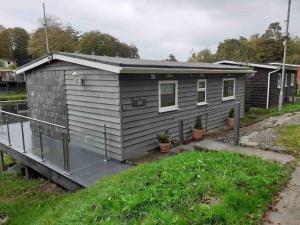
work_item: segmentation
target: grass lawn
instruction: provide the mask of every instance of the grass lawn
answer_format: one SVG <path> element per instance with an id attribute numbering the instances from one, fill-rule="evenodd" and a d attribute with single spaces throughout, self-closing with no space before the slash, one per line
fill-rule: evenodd
<path id="1" fill-rule="evenodd" d="M 300 126 L 298 125 L 291 125 L 287 126 L 284 126 L 279 128 L 279 135 L 277 140 L 277 144 L 281 146 L 286 147 L 290 152 L 292 154 L 299 158 L 300 156 Z"/>
<path id="2" fill-rule="evenodd" d="M 22 177 L 18 176 L 17 174 L 5 173 L 0 172 L 0 213 L 7 213 L 9 217 L 9 221 L 8 224 L 13 225 L 31 224 L 35 224 L 35 219 L 47 211 L 49 207 L 54 207 L 56 203 L 60 201 L 66 194 L 60 193 L 47 192 L 42 188 L 46 183 L 46 181 L 41 179 L 37 180 L 26 180 Z"/>
<path id="3" fill-rule="evenodd" d="M 49 225 L 58 224 L 62 225 L 79 224 L 152 224 L 244 224 L 259 224 L 265 211 L 276 193 L 281 190 L 289 179 L 292 168 L 274 162 L 264 161 L 254 157 L 247 157 L 232 153 L 208 152 L 187 152 L 152 163 L 138 166 L 115 176 L 107 177 L 90 188 L 74 193 L 56 201 L 47 202 L 48 207 L 33 213 L 32 217 L 39 217 L 32 223 L 27 222 L 26 224 Z M 20 225 L 25 223 L 24 221 L 18 221 Z"/>
<path id="4" fill-rule="evenodd" d="M 292 104 L 292 103 L 284 105 L 282 110 L 281 112 L 277 111 L 277 108 L 263 109 L 265 108 L 257 108 L 253 107 L 247 112 L 245 114 L 244 118 L 241 119 L 241 125 L 243 126 L 268 118 L 273 116 L 277 116 L 281 115 L 285 113 L 290 113 L 300 111 L 300 102 L 296 102 L 298 103 Z"/>
<path id="5" fill-rule="evenodd" d="M 27 90 L 23 89 L 18 91 L 12 92 L 7 93 L 9 94 L 0 94 L 0 101 L 4 101 L 21 100 L 25 100 L 27 98 L 26 91 Z"/>

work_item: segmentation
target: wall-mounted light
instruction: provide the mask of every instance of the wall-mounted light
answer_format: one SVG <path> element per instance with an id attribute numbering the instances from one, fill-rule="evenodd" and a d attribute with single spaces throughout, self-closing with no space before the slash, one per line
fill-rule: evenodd
<path id="1" fill-rule="evenodd" d="M 172 74 L 168 74 L 166 75 L 168 78 L 172 78 L 174 76 Z"/>
<path id="2" fill-rule="evenodd" d="M 79 75 L 77 71 L 74 71 L 72 74 L 73 78 L 74 76 L 74 81 L 75 85 L 79 85 L 79 86 L 83 85 L 83 79 L 79 77 Z"/>
<path id="3" fill-rule="evenodd" d="M 152 80 L 156 79 L 156 75 L 155 74 L 151 74 L 150 79 L 151 77 L 151 81 Z"/>

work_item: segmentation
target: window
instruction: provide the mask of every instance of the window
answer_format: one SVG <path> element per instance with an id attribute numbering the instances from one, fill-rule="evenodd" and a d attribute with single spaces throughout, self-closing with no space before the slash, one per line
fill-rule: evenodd
<path id="1" fill-rule="evenodd" d="M 288 74 L 286 72 L 285 77 L 285 87 L 289 86 L 288 85 L 288 81 L 287 83 L 288 78 L 287 80 L 288 76 Z"/>
<path id="2" fill-rule="evenodd" d="M 278 73 L 277 86 L 277 88 L 281 88 L 281 80 L 282 78 L 281 73 Z"/>
<path id="3" fill-rule="evenodd" d="M 197 87 L 197 105 L 202 105 L 206 104 L 206 82 L 207 84 L 206 80 L 200 79 L 202 80 L 198 80 Z"/>
<path id="4" fill-rule="evenodd" d="M 295 74 L 293 74 L 295 73 L 291 74 L 291 77 L 290 86 L 294 86 L 295 82 Z"/>
<path id="5" fill-rule="evenodd" d="M 233 78 L 224 78 L 223 81 L 223 90 L 222 99 L 223 101 L 228 100 L 234 99 L 235 97 L 235 79 Z"/>
<path id="6" fill-rule="evenodd" d="M 178 109 L 178 82 L 176 81 L 159 81 L 159 112 L 164 112 Z"/>

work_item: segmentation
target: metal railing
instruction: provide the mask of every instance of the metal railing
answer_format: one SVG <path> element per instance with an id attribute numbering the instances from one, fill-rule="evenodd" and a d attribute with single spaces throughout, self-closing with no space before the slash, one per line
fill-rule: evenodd
<path id="1" fill-rule="evenodd" d="M 27 152 L 25 145 L 24 126 L 24 121 L 31 121 L 35 123 L 38 123 L 38 133 L 39 141 L 40 157 L 42 162 L 45 162 L 44 146 L 43 139 L 43 132 L 42 125 L 46 125 L 52 127 L 58 128 L 58 129 L 62 130 L 61 135 L 62 139 L 63 155 L 63 164 L 65 172 L 69 173 L 70 171 L 70 164 L 69 143 L 69 134 L 67 128 L 64 126 L 59 125 L 45 121 L 25 116 L 5 111 L 1 110 L 0 111 L 0 115 L 2 122 L 3 120 L 2 114 L 3 115 L 5 115 L 5 120 L 7 132 L 7 136 L 8 144 L 10 147 L 12 143 L 10 128 L 10 125 L 9 116 L 13 117 L 18 120 L 14 120 L 14 122 L 19 122 L 20 124 L 22 143 L 22 149 L 24 154 L 28 153 Z"/>
<path id="2" fill-rule="evenodd" d="M 9 111 L 7 110 L 8 108 L 10 112 L 11 110 L 15 112 L 16 112 L 16 114 L 27 112 L 28 108 L 27 103 L 29 101 L 25 100 L 11 100 L 9 101 L 0 101 L 0 110 Z"/>

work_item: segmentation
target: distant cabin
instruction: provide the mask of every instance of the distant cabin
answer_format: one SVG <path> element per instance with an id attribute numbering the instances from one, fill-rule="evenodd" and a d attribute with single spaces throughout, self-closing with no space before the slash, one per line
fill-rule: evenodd
<path id="1" fill-rule="evenodd" d="M 18 68 L 17 73 L 26 75 L 29 112 L 31 117 L 68 127 L 71 139 L 89 150 L 103 154 L 105 142 L 102 131 L 105 125 L 107 130 L 107 149 L 109 156 L 121 161 L 143 154 L 148 151 L 158 147 L 157 134 L 169 130 L 174 138 L 179 138 L 179 121 L 183 120 L 183 139 L 190 139 L 195 119 L 198 115 L 202 115 L 203 126 L 209 131 L 225 126 L 228 113 L 238 100 L 241 104 L 241 116 L 244 115 L 245 84 L 246 76 L 254 72 L 250 68 L 203 63 L 192 63 L 134 59 L 66 53 L 55 53 Z"/>
<path id="2" fill-rule="evenodd" d="M 252 68 L 255 72 L 251 75 L 247 77 L 246 94 L 246 106 L 251 107 L 259 107 L 264 108 L 277 107 L 282 79 L 282 69 L 280 65 L 249 63 L 240 62 L 225 60 L 214 63 L 220 65 L 243 66 Z M 284 103 L 293 102 L 297 92 L 297 68 L 289 66 L 286 66 L 286 73 L 284 83 Z"/>

